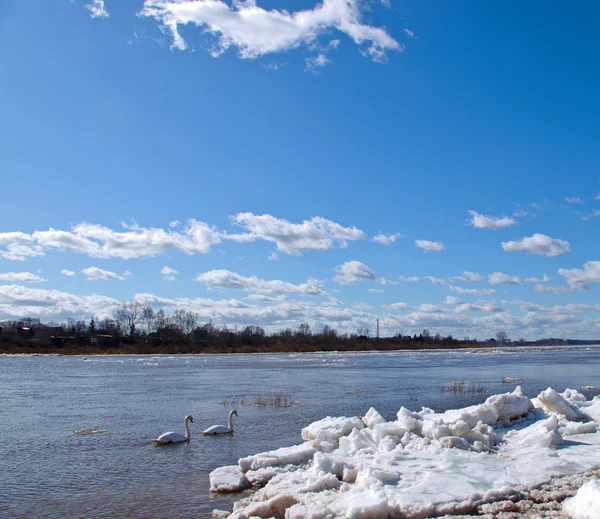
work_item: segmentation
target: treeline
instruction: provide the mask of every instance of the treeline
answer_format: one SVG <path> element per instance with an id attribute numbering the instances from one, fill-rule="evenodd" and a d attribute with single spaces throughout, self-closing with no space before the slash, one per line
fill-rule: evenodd
<path id="1" fill-rule="evenodd" d="M 63 323 L 43 323 L 38 319 L 31 318 L 0 322 L 0 353 L 31 353 L 36 352 L 74 354 L 115 353 L 191 353 L 325 351 L 344 350 L 351 351 L 473 347 L 479 345 L 474 341 L 457 340 L 451 336 L 432 335 L 426 329 L 418 335 L 397 335 L 393 337 L 379 338 L 373 337 L 370 328 L 358 328 L 355 333 L 341 334 L 328 325 L 319 330 L 313 330 L 304 322 L 296 329 L 289 328 L 268 334 L 261 326 L 230 327 L 226 326 L 218 327 L 210 323 L 200 323 L 198 315 L 181 309 L 169 314 L 162 310 L 156 312 L 150 307 L 145 307 L 136 302 L 130 302 L 115 311 L 112 318 L 98 319 L 94 317 L 87 321 L 69 319 Z"/>
<path id="2" fill-rule="evenodd" d="M 537 341 L 511 341 L 505 332 L 498 332 L 495 338 L 480 341 L 466 337 L 461 340 L 448 336 L 430 333 L 426 328 L 420 334 L 406 335 L 400 334 L 390 337 L 381 338 L 373 337 L 370 328 L 357 328 L 356 333 L 339 333 L 328 325 L 319 330 L 312 330 L 308 324 L 302 323 L 295 329 L 289 328 L 268 334 L 261 326 L 231 327 L 226 326 L 218 327 L 210 323 L 201 323 L 197 314 L 182 309 L 169 314 L 162 310 L 156 311 L 135 301 L 124 304 L 114 312 L 112 318 L 100 319 L 93 317 L 88 321 L 69 319 L 63 323 L 43 323 L 38 319 L 31 318 L 0 322 L 0 353 L 61 353 L 65 354 L 164 353 L 217 353 L 288 352 L 392 350 L 469 348 L 499 345 L 539 345 L 590 344 L 595 341 L 576 341 L 561 339 L 544 339 Z"/>

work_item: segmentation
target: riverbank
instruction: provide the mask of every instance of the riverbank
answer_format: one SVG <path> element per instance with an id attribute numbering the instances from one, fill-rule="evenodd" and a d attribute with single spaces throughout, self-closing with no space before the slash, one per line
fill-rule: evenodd
<path id="1" fill-rule="evenodd" d="M 304 353 L 331 352 L 406 351 L 431 350 L 435 349 L 454 350 L 489 347 L 489 345 L 480 343 L 460 343 L 449 345 L 445 345 L 430 343 L 404 344 L 393 344 L 373 340 L 369 342 L 350 344 L 287 344 L 263 346 L 210 346 L 190 344 L 170 344 L 122 343 L 117 347 L 102 347 L 91 345 L 66 345 L 61 347 L 47 346 L 42 346 L 34 344 L 0 344 L 0 354 L 52 354 L 75 355 L 112 355 L 125 354 L 129 355 L 144 354 L 216 354 L 239 353 Z"/>

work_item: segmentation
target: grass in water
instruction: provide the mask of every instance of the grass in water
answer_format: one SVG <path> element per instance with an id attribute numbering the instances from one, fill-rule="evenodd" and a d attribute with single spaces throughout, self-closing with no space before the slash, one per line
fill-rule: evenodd
<path id="1" fill-rule="evenodd" d="M 473 383 L 466 381 L 454 381 L 449 384 L 440 386 L 440 393 L 462 394 L 473 393 L 485 393 L 488 391 L 481 384 L 475 385 Z"/>
<path id="2" fill-rule="evenodd" d="M 300 405 L 300 402 L 296 400 L 292 400 L 288 395 L 282 394 L 278 394 L 274 395 L 258 395 L 256 398 L 248 399 L 244 397 L 233 397 L 219 403 L 226 407 L 230 407 L 238 405 L 246 407 L 296 407 Z"/>

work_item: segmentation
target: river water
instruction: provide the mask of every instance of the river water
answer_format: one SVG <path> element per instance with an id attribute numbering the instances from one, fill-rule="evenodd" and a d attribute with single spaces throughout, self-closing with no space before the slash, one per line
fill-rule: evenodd
<path id="1" fill-rule="evenodd" d="M 210 517 L 213 508 L 230 509 L 236 496 L 210 495 L 208 473 L 220 465 L 235 464 L 240 457 L 301 442 L 300 428 L 328 415 L 363 415 L 372 405 L 390 420 L 402 405 L 418 411 L 422 405 L 441 411 L 482 402 L 490 395 L 513 390 L 516 383 L 505 378 L 521 379 L 526 395 L 533 397 L 549 386 L 561 391 L 568 387 L 600 386 L 600 345 L 579 347 L 496 348 L 454 351 L 225 355 L 137 356 L 0 356 L 0 517 L 13 519 L 80 518 L 120 518 L 137 519 Z M 152 439 L 164 431 L 183 431 L 183 416 L 191 413 L 197 422 L 190 426 L 192 439 L 187 445 L 155 446 Z M 205 437 L 200 432 L 212 424 L 226 424 L 228 412 L 234 406 L 238 412 L 233 436 Z M 75 428 L 100 428 L 106 432 L 96 435 L 74 435 Z M 456 381 L 472 383 L 456 386 L 467 391 L 447 391 Z M 582 391 L 588 398 L 600 392 L 592 389 Z M 254 406 L 257 401 L 274 405 Z"/>

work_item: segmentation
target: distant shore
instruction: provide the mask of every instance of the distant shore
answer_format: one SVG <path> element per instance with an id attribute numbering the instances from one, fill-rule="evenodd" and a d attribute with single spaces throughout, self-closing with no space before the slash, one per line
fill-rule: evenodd
<path id="1" fill-rule="evenodd" d="M 374 340 L 367 343 L 359 343 L 351 345 L 344 344 L 292 345 L 287 344 L 263 346 L 202 346 L 185 344 L 167 345 L 157 345 L 142 343 L 124 343 L 116 347 L 100 347 L 92 345 L 69 345 L 61 347 L 54 347 L 31 345 L 0 344 L 0 354 L 52 354 L 75 355 L 161 354 L 229 354 L 238 353 L 242 354 L 255 353 L 309 353 L 343 351 L 352 352 L 381 351 L 408 351 L 442 349 L 447 350 L 455 350 L 490 347 L 482 343 L 463 343 L 448 345 L 443 345 L 431 343 L 418 344 L 391 344 Z"/>

